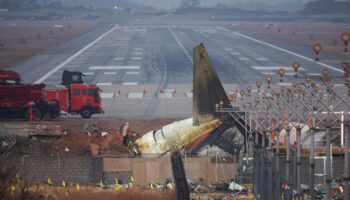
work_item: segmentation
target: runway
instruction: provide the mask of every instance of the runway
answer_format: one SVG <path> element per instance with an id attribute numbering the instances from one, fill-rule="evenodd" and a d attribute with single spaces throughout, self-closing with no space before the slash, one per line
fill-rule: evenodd
<path id="1" fill-rule="evenodd" d="M 183 118 L 192 116 L 192 65 L 193 47 L 200 43 L 204 44 L 214 67 L 227 92 L 231 93 L 250 84 L 254 86 L 256 81 L 261 80 L 265 85 L 265 76 L 270 74 L 273 78 L 272 85 L 291 85 L 290 78 L 295 75 L 291 65 L 295 60 L 301 64 L 300 75 L 320 76 L 322 68 L 328 68 L 331 74 L 341 75 L 342 70 L 338 67 L 313 62 L 314 54 L 311 49 L 277 40 L 222 23 L 207 25 L 203 24 L 188 25 L 167 23 L 151 24 L 124 24 L 103 26 L 44 54 L 39 55 L 13 68 L 20 73 L 24 82 L 44 83 L 49 87 L 57 87 L 60 83 L 63 70 L 82 71 L 85 75 L 85 81 L 89 84 L 96 84 L 102 89 L 103 107 L 106 113 L 102 115 L 96 115 L 92 117 L 105 117 L 129 119 L 176 118 Z M 286 73 L 283 84 L 279 82 L 279 76 L 276 71 L 280 68 L 284 68 Z M 336 59 L 332 55 L 322 54 L 325 59 Z"/>

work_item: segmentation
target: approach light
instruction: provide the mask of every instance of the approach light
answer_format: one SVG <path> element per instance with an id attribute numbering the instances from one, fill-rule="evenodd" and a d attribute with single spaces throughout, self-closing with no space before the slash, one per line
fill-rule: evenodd
<path id="1" fill-rule="evenodd" d="M 280 82 L 283 82 L 283 79 L 282 79 L 285 74 L 285 69 L 284 68 L 280 68 L 278 71 L 278 73 L 281 79 L 280 78 Z"/>
<path id="2" fill-rule="evenodd" d="M 272 80 L 272 76 L 268 75 L 265 77 L 265 81 L 266 80 L 268 84 L 268 88 L 270 89 L 270 84 Z"/>
<path id="3" fill-rule="evenodd" d="M 292 66 L 295 72 L 295 77 L 297 77 L 297 72 L 300 67 L 300 63 L 298 62 L 293 62 Z"/>
<path id="4" fill-rule="evenodd" d="M 321 44 L 317 43 L 316 42 L 313 46 L 313 51 L 315 52 L 316 56 L 315 61 L 318 61 L 319 60 L 318 56 L 320 52 L 321 50 L 322 52 L 322 48 Z"/>
<path id="5" fill-rule="evenodd" d="M 260 92 L 260 88 L 262 85 L 262 83 L 259 79 L 257 82 L 256 80 L 256 85 L 258 89 L 258 92 Z"/>
<path id="6" fill-rule="evenodd" d="M 350 39 L 350 33 L 348 32 L 343 32 L 341 35 L 341 40 L 343 41 L 344 45 L 344 52 L 347 52 L 348 51 L 347 46 Z"/>

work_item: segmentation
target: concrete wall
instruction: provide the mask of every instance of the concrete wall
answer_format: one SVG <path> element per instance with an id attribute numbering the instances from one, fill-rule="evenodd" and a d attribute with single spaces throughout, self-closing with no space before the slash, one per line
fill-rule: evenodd
<path id="1" fill-rule="evenodd" d="M 132 175 L 136 185 L 145 185 L 151 182 L 160 183 L 164 183 L 166 178 L 172 177 L 171 165 L 169 157 L 157 158 L 130 158 L 108 157 L 91 157 L 87 156 L 71 157 L 61 157 L 57 156 L 47 157 L 33 157 L 25 156 L 17 161 L 22 177 L 33 183 L 46 182 L 50 178 L 53 184 L 60 185 L 64 180 L 68 183 L 77 182 L 82 183 L 87 182 L 97 184 L 102 180 L 104 184 L 115 184 L 116 178 L 123 183 L 129 183 Z M 187 177 L 195 181 L 202 179 L 206 182 L 221 180 L 227 180 L 233 178 L 236 171 L 236 165 L 233 158 L 218 158 L 218 159 L 207 157 L 188 157 L 183 160 Z"/>

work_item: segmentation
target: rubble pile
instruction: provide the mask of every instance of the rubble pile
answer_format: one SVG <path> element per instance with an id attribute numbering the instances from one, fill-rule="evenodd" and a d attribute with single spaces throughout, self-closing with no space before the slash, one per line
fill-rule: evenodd
<path id="1" fill-rule="evenodd" d="M 123 135 L 127 134 L 137 138 L 148 131 L 153 130 L 179 119 L 168 119 L 140 120 L 135 120 L 129 121 L 129 126 L 125 126 L 126 122 L 123 120 L 79 120 L 68 120 L 50 121 L 50 126 L 44 124 L 40 122 L 35 122 L 34 126 L 29 126 L 27 121 L 17 122 L 6 122 L 6 127 L 13 127 L 18 130 L 18 127 L 27 127 L 20 129 L 22 131 L 12 131 L 6 138 L 11 137 L 16 139 L 14 143 L 10 144 L 7 138 L 3 146 L 7 153 L 14 155 L 47 156 L 75 156 L 85 155 L 87 156 L 108 155 L 129 156 L 128 150 L 123 143 Z M 26 130 L 25 134 L 21 133 Z M 34 132 L 30 130 L 37 130 Z M 47 132 L 50 134 L 45 134 Z"/>

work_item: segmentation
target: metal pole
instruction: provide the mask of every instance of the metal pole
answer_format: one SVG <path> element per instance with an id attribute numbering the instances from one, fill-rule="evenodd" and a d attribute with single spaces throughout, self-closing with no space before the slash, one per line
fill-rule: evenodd
<path id="1" fill-rule="evenodd" d="M 297 191 L 298 195 L 302 195 L 301 192 L 301 170 L 300 172 L 301 168 L 301 130 L 300 123 L 299 125 L 296 129 L 297 133 Z"/>
<path id="2" fill-rule="evenodd" d="M 350 128 L 349 115 L 347 112 L 345 116 L 346 121 L 344 121 L 345 127 L 345 144 L 344 161 L 344 175 L 343 179 L 344 183 L 344 199 L 350 199 L 349 194 L 349 183 L 350 179 L 349 168 L 349 134 Z"/>
<path id="3" fill-rule="evenodd" d="M 310 170 L 310 184 L 309 182 L 310 188 L 309 186 L 311 200 L 313 200 L 315 199 L 314 184 L 315 165 L 314 158 L 315 155 L 314 150 L 314 129 L 315 129 L 313 125 L 310 128 L 310 138 L 311 136 L 310 146 L 311 150 L 310 151 L 310 160 L 309 164 Z"/>
<path id="4" fill-rule="evenodd" d="M 287 127 L 286 132 L 286 168 L 285 181 L 288 185 L 289 187 L 290 181 L 289 174 L 290 164 L 290 160 L 291 162 L 290 157 L 290 129 L 291 128 Z"/>
<path id="5" fill-rule="evenodd" d="M 328 125 L 326 128 L 326 149 L 327 147 L 326 156 L 326 187 L 327 199 L 330 200 L 331 200 L 331 185 L 330 185 L 332 180 L 331 177 L 331 154 L 330 141 L 331 129 Z"/>
<path id="6" fill-rule="evenodd" d="M 281 193 L 280 195 L 281 189 L 280 177 L 279 162 L 279 130 L 277 127 L 276 132 L 276 169 L 275 173 L 276 171 L 274 178 L 275 176 L 275 181 L 274 196 L 274 200 L 280 200 L 281 198 Z"/>

